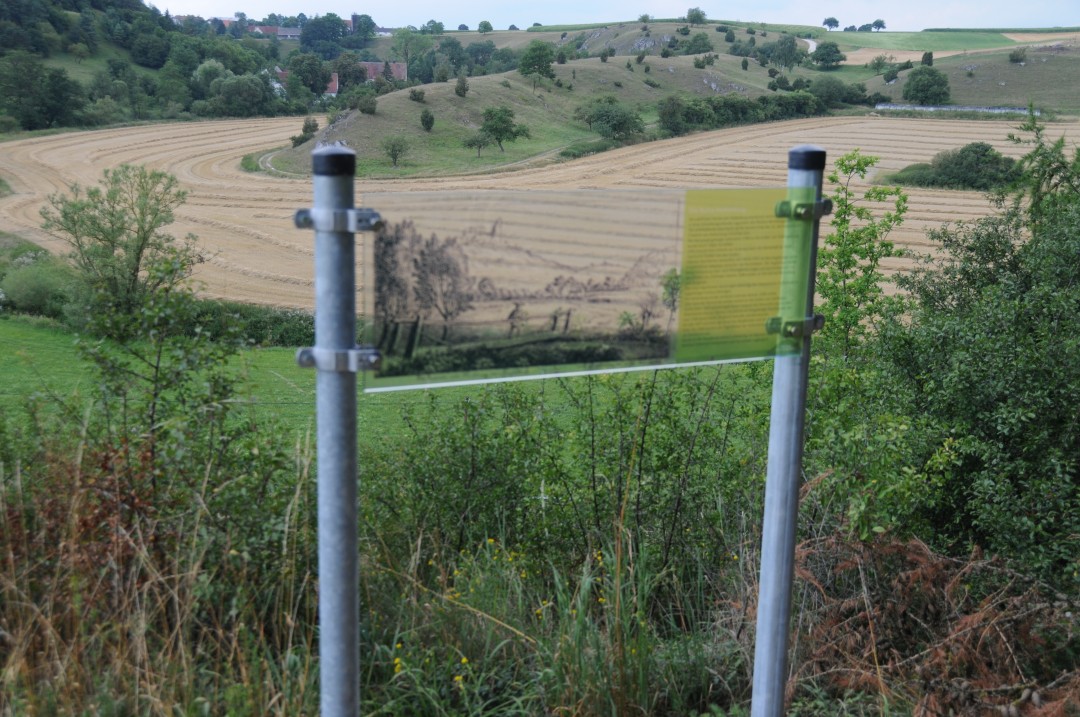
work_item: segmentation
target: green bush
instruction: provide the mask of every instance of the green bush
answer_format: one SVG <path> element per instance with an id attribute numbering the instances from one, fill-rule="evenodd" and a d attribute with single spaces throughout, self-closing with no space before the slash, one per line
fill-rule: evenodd
<path id="1" fill-rule="evenodd" d="M 936 255 L 925 258 L 914 272 L 896 278 L 906 297 L 879 322 L 882 394 L 889 399 L 882 409 L 896 416 L 918 416 L 918 423 L 910 423 L 913 450 L 904 469 L 921 478 L 915 482 L 926 495 L 916 516 L 939 546 L 955 554 L 968 554 L 974 545 L 1001 556 L 1057 585 L 1080 586 L 1080 463 L 1080 431 L 1073 398 L 1080 390 L 1080 292 L 1075 269 L 1080 243 L 1080 154 L 1066 155 L 1063 141 L 1047 142 L 1035 117 L 1020 128 L 1033 133 L 1032 139 L 1014 138 L 1032 148 L 1022 160 L 1012 195 L 1001 196 L 1001 214 L 932 231 L 928 236 Z M 986 157 L 986 148 L 970 145 L 948 156 Z"/>
<path id="2" fill-rule="evenodd" d="M 948 79 L 944 73 L 930 66 L 921 66 L 912 70 L 907 76 L 903 89 L 903 99 L 923 105 L 934 105 L 947 103 L 950 98 L 950 93 Z"/>
<path id="3" fill-rule="evenodd" d="M 617 142 L 607 139 L 601 139 L 585 143 L 577 144 L 571 146 L 564 149 L 560 152 L 560 156 L 567 158 L 574 159 L 589 155 L 606 151 L 621 146 Z"/>
<path id="4" fill-rule="evenodd" d="M 1017 179 L 1019 170 L 1015 160 L 1003 155 L 986 142 L 975 142 L 955 150 L 946 150 L 937 154 L 929 164 L 923 163 L 912 165 L 893 175 L 892 182 L 914 186 L 991 191 L 1005 188 Z"/>
<path id="5" fill-rule="evenodd" d="M 287 309 L 269 306 L 208 300 L 196 301 L 194 324 L 214 339 L 218 339 L 234 334 L 246 343 L 260 346 L 301 347 L 314 345 L 314 316 L 309 312 L 297 309 Z"/>
<path id="6" fill-rule="evenodd" d="M 888 181 L 902 185 L 909 186 L 932 187 L 937 186 L 937 175 L 932 164 L 923 162 L 910 165 L 899 172 L 890 176 Z"/>
<path id="7" fill-rule="evenodd" d="M 908 409 L 927 417 L 922 454 L 915 460 L 937 473 L 935 499 L 923 513 L 941 546 L 959 552 L 974 544 L 1012 559 L 1058 584 L 1080 585 L 1080 495 L 1076 457 L 1080 452 L 1080 427 L 1075 420 L 1073 398 L 1080 390 L 1080 288 L 1075 279 L 1075 261 L 1080 252 L 1080 200 L 1055 210 L 1032 240 L 1022 219 L 1012 214 L 930 232 L 931 242 L 942 249 L 942 258 L 898 283 L 914 298 L 909 310 L 883 326 L 883 354 Z"/>
<path id="8" fill-rule="evenodd" d="M 4 293 L 5 300 L 15 311 L 52 318 L 61 318 L 65 307 L 71 299 L 71 287 L 75 275 L 68 264 L 43 252 L 26 254 L 15 260 L 0 281 L 0 291 Z"/>
<path id="9" fill-rule="evenodd" d="M 362 113 L 370 115 L 374 115 L 376 113 L 378 101 L 376 97 L 372 95 L 364 95 L 357 98 L 356 103 L 356 108 Z"/>

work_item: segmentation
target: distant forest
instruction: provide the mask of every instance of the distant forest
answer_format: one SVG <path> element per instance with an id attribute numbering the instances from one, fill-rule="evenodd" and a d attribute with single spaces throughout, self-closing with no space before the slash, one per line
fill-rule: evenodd
<path id="1" fill-rule="evenodd" d="M 173 17 L 137 0 L 7 0 L 0 4 L 0 132 L 70 126 L 97 127 L 126 121 L 286 115 L 356 106 L 360 97 L 387 93 L 408 85 L 456 76 L 503 72 L 517 68 L 517 54 L 511 49 L 499 49 L 489 40 L 462 45 L 456 38 L 442 37 L 437 44 L 432 36 L 443 34 L 443 26 L 435 22 L 395 32 L 393 58 L 376 56 L 370 48 L 379 28 L 369 15 L 355 15 L 346 20 L 332 14 L 315 17 L 270 15 L 257 21 L 239 13 L 232 20 Z M 398 59 L 407 63 L 409 82 L 393 78 L 389 72 L 370 78 L 360 63 Z M 299 28 L 285 41 L 269 28 Z M 337 86 L 328 86 L 336 73 Z"/>

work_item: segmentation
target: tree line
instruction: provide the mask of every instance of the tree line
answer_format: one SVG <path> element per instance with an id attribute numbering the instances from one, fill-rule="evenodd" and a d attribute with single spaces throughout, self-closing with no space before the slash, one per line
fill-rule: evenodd
<path id="1" fill-rule="evenodd" d="M 368 77 L 359 62 L 394 60 L 406 63 L 412 84 L 443 81 L 452 77 L 503 72 L 517 68 L 518 53 L 483 39 L 464 45 L 456 38 L 441 36 L 441 24 L 431 20 L 419 29 L 408 27 L 396 31 L 389 55 L 381 59 L 370 50 L 378 27 L 369 15 L 353 15 L 351 27 L 333 13 L 318 17 L 269 15 L 257 23 L 239 12 L 231 23 L 188 15 L 180 20 L 135 0 L 100 0 L 82 5 L 77 14 L 50 0 L 23 0 L 0 7 L 0 131 L 31 130 L 63 126 L 100 126 L 131 120 L 298 114 L 356 103 L 356 94 L 380 94 L 407 86 L 391 76 Z M 47 60 L 62 55 L 99 67 L 85 83 L 73 79 L 66 69 L 52 66 Z M 256 29 L 263 25 L 300 28 L 300 46 L 286 55 L 276 34 L 266 38 Z M 339 100 L 325 95 L 332 72 L 338 75 L 340 93 L 352 89 L 353 97 Z"/>

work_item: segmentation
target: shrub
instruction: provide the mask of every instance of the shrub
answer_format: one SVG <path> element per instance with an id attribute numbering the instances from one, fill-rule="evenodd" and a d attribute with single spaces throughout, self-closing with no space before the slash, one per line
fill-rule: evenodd
<path id="1" fill-rule="evenodd" d="M 585 143 L 573 145 L 564 149 L 560 152 L 560 156 L 573 159 L 610 150 L 619 146 L 618 142 L 608 139 L 601 139 Z"/>
<path id="2" fill-rule="evenodd" d="M 425 90 L 418 88 L 410 88 L 409 93 L 409 99 L 415 102 L 421 103 L 425 103 Z"/>
<path id="3" fill-rule="evenodd" d="M 391 136 L 383 139 L 381 146 L 384 152 L 391 161 L 393 167 L 397 167 L 402 158 L 406 155 L 409 149 L 408 141 L 404 137 L 398 136 Z"/>
<path id="4" fill-rule="evenodd" d="M 657 89 L 661 86 L 658 82 L 650 78 L 645 78 L 644 83 L 651 88 Z"/>
<path id="5" fill-rule="evenodd" d="M 1073 269 L 1080 247 L 1080 205 L 1074 195 L 1044 217 L 1035 236 L 1030 236 L 1031 223 L 1016 212 L 930 232 L 929 236 L 942 258 L 900 282 L 914 299 L 909 311 L 883 326 L 883 354 L 891 364 L 886 371 L 897 380 L 896 395 L 905 397 L 925 424 L 924 451 L 912 461 L 930 471 L 931 502 L 923 514 L 934 536 L 959 553 L 976 544 L 1075 592 L 1080 568 L 1080 492 L 1076 488 L 1076 457 L 1080 442 L 1070 397 L 1080 390 L 1080 344 L 1073 339 L 1080 331 L 1077 311 L 1080 292 Z"/>
<path id="6" fill-rule="evenodd" d="M 986 142 L 975 142 L 954 150 L 946 150 L 937 154 L 929 164 L 918 164 L 907 167 L 893 177 L 895 182 L 917 186 L 990 191 L 1007 187 L 1018 178 L 1018 169 L 1015 160 L 1003 155 Z"/>
<path id="7" fill-rule="evenodd" d="M 435 120 L 434 114 L 429 109 L 424 109 L 420 116 L 421 125 L 424 130 L 430 132 L 433 127 Z"/>
<path id="8" fill-rule="evenodd" d="M 214 340 L 220 340 L 235 333 L 244 343 L 265 347 L 294 347 L 311 346 L 314 342 L 314 317 L 312 313 L 296 309 L 285 309 L 268 306 L 209 300 L 196 301 L 195 315 L 193 323 Z"/>
<path id="9" fill-rule="evenodd" d="M 374 115 L 376 113 L 378 101 L 376 97 L 372 95 L 365 95 L 357 98 L 356 108 L 362 113 L 370 115 Z"/>
<path id="10" fill-rule="evenodd" d="M 1015 64 L 1021 64 L 1026 62 L 1026 57 L 1027 47 L 1018 47 L 1009 52 L 1009 62 Z"/>
<path id="11" fill-rule="evenodd" d="M 66 263 L 43 252 L 36 252 L 24 255 L 15 260 L 0 282 L 0 289 L 8 302 L 16 311 L 57 319 L 61 318 L 65 307 L 72 297 L 70 288 L 74 279 L 74 272 Z"/>
<path id="12" fill-rule="evenodd" d="M 470 88 L 467 79 L 464 74 L 458 76 L 455 86 L 455 94 L 460 97 L 465 98 Z"/>
<path id="13" fill-rule="evenodd" d="M 703 32 L 698 32 L 687 42 L 682 54 L 690 55 L 709 53 L 714 49 L 711 41 L 708 35 Z"/>
<path id="14" fill-rule="evenodd" d="M 950 96 L 948 80 L 946 75 L 933 67 L 921 66 L 909 72 L 903 90 L 903 99 L 926 105 L 930 105 L 948 103 Z"/>
<path id="15" fill-rule="evenodd" d="M 305 118 L 302 127 L 302 134 L 291 137 L 292 146 L 297 147 L 313 138 L 318 129 L 318 123 L 315 118 L 310 116 Z"/>

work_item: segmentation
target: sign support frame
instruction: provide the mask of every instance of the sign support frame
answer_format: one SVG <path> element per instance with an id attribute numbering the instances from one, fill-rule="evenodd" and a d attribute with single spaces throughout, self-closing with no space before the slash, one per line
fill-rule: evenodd
<path id="1" fill-rule="evenodd" d="M 813 188 L 814 202 L 810 205 L 787 206 L 788 232 L 804 237 L 806 220 L 812 222 L 812 229 L 806 302 L 807 317 L 798 331 L 783 332 L 801 343 L 801 351 L 791 355 L 777 355 L 774 359 L 774 369 L 757 614 L 752 692 L 751 717 L 780 717 L 784 711 L 788 664 L 788 651 L 799 495 L 803 452 L 806 398 L 812 332 L 823 324 L 821 318 L 813 315 L 820 217 L 831 210 L 831 203 L 822 200 L 823 173 L 826 161 L 825 149 L 811 145 L 800 145 L 789 150 L 788 188 L 794 190 Z"/>

